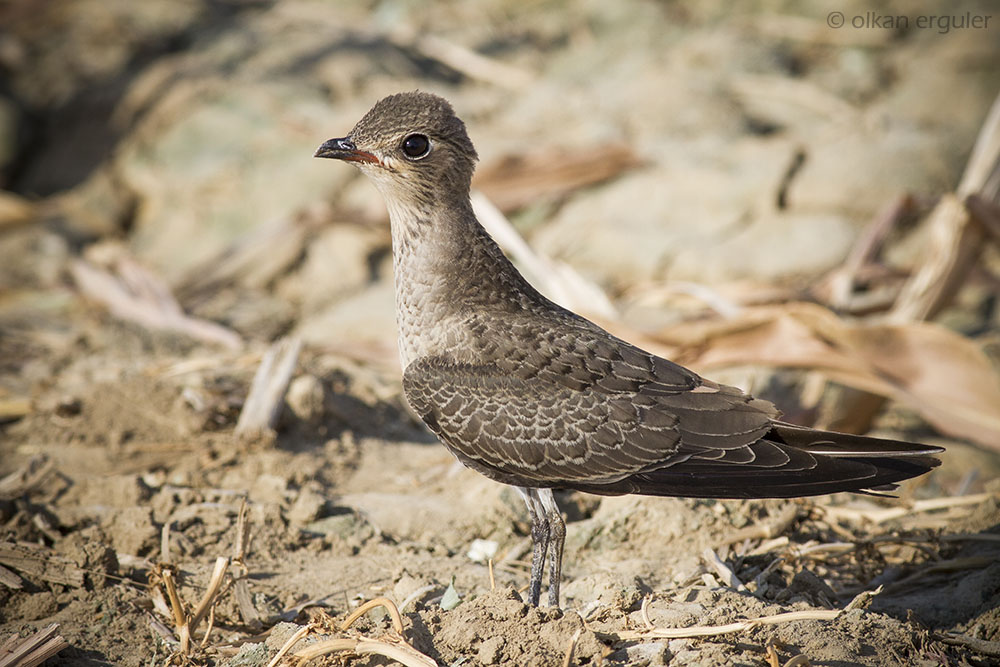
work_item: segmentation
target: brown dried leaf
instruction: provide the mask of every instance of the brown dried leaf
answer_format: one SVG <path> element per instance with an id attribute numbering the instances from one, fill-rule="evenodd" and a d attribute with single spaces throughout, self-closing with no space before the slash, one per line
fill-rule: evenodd
<path id="1" fill-rule="evenodd" d="M 640 160 L 629 147 L 612 145 L 601 148 L 601 159 L 595 161 L 593 151 L 571 151 L 563 149 L 551 149 L 525 155 L 508 155 L 485 165 L 477 171 L 473 186 L 480 190 L 502 211 L 509 212 L 540 201 L 549 201 L 563 197 L 577 189 L 610 180 L 625 171 L 640 164 Z"/>
<path id="2" fill-rule="evenodd" d="M 872 324 L 843 322 L 831 311 L 814 304 L 791 303 L 782 305 L 745 309 L 729 320 L 677 324 L 657 337 L 675 348 L 677 361 L 702 369 L 754 364 L 812 369 L 824 373 L 830 380 L 896 400 L 911 406 L 943 433 L 968 438 L 990 448 L 1000 448 L 1000 378 L 978 344 L 934 323 Z"/>

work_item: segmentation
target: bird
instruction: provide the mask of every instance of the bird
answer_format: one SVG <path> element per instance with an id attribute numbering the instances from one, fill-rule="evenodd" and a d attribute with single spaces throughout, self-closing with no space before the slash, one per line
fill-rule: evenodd
<path id="1" fill-rule="evenodd" d="M 398 343 L 404 397 L 413 411 L 461 463 L 495 481 L 515 487 L 525 502 L 531 522 L 532 557 L 527 602 L 538 607 L 548 561 L 548 605 L 559 607 L 565 523 L 552 491 L 574 490 L 601 495 L 631 494 L 716 499 L 791 498 L 845 491 L 876 492 L 892 490 L 897 482 L 924 474 L 939 464 L 940 447 L 817 430 L 784 422 L 773 403 L 709 379 L 629 343 L 546 298 L 523 277 L 475 217 L 469 188 L 478 156 L 464 124 L 447 100 L 431 93 L 416 91 L 393 94 L 378 101 L 345 136 L 324 141 L 313 156 L 350 162 L 368 177 L 384 199 L 390 221 Z"/>

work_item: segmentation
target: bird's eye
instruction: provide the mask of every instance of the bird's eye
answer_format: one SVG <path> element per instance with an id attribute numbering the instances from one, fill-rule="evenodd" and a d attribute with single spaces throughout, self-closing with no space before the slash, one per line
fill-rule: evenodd
<path id="1" fill-rule="evenodd" d="M 420 134 L 411 134 L 405 138 L 402 145 L 402 149 L 405 156 L 412 160 L 416 160 L 424 158 L 430 153 L 431 145 L 427 136 Z"/>

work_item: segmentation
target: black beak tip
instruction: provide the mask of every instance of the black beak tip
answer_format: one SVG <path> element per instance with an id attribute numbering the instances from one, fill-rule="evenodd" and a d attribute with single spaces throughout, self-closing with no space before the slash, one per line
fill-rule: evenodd
<path id="1" fill-rule="evenodd" d="M 314 153 L 314 157 L 323 158 L 342 159 L 352 152 L 357 150 L 355 145 L 348 137 L 331 139 L 323 143 Z"/>

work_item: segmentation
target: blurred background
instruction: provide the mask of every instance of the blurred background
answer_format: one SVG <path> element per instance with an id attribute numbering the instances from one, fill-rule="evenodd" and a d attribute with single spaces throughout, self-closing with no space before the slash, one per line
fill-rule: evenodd
<path id="1" fill-rule="evenodd" d="M 760 2 L 734 9 L 724 2 L 505 3 L 161 1 L 143 3 L 75 1 L 5 2 L 0 35 L 0 158 L 4 389 L 16 399 L 31 395 L 52 371 L 53 346 L 72 346 L 82 309 L 233 350 L 294 334 L 311 349 L 329 349 L 391 367 L 395 350 L 388 234 L 384 206 L 372 187 L 353 170 L 310 159 L 316 144 L 346 133 L 379 97 L 420 88 L 445 95 L 466 121 L 483 160 L 476 179 L 479 208 L 495 208 L 530 244 L 517 263 L 549 295 L 608 324 L 618 333 L 703 370 L 766 365 L 764 376 L 744 367 L 723 378 L 773 395 L 798 420 L 858 431 L 868 430 L 885 404 L 870 393 L 898 399 L 941 430 L 994 447 L 998 437 L 996 236 L 976 220 L 996 214 L 996 120 L 986 117 L 1000 87 L 1000 44 L 984 3 L 965 3 L 939 18 L 934 4 L 826 7 L 818 3 Z M 832 398 L 824 380 L 800 372 L 776 380 L 774 370 L 788 367 L 826 370 L 825 378 L 854 389 Z M 972 220 L 962 209 L 970 194 L 981 204 Z M 920 324 L 932 319 L 959 336 Z M 154 293 L 176 303 L 156 305 Z"/>
<path id="2" fill-rule="evenodd" d="M 273 0 L 7 0 L 0 5 L 0 474 L 41 469 L 36 481 L 0 496 L 7 537 L 58 545 L 74 532 L 98 526 L 112 551 L 150 558 L 179 499 L 154 503 L 166 487 L 243 489 L 287 528 L 333 516 L 327 497 L 384 485 L 385 461 L 362 452 L 357 441 L 430 443 L 402 402 L 394 331 L 388 222 L 380 196 L 353 168 L 311 158 L 321 141 L 346 134 L 376 100 L 393 92 L 420 89 L 446 96 L 466 123 L 481 159 L 474 185 L 477 211 L 529 278 L 552 298 L 597 320 L 621 337 L 775 401 L 793 422 L 946 444 L 950 453 L 922 494 L 956 496 L 989 491 L 1000 467 L 1000 105 L 1000 16 L 991 2 L 933 2 L 707 2 L 495 0 L 460 2 Z M 247 411 L 249 386 L 268 353 L 290 361 L 269 375 L 280 389 L 277 402 Z M 36 614 L 24 603 L 2 620 L 44 618 L 66 606 L 55 597 Z M 15 499 L 29 493 L 52 515 L 45 531 Z M 414 476 L 440 479 L 442 458 L 424 465 L 414 452 Z M 456 522 L 455 536 L 425 538 L 456 545 L 483 530 Z M 240 419 L 266 444 L 231 438 Z M 125 527 L 97 507 L 132 508 Z M 380 518 L 377 498 L 357 496 L 355 505 Z M 381 527 L 418 540 L 426 527 Z M 75 482 L 61 491 L 52 470 Z"/>

